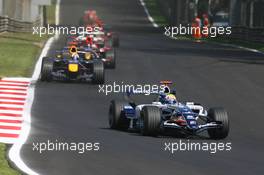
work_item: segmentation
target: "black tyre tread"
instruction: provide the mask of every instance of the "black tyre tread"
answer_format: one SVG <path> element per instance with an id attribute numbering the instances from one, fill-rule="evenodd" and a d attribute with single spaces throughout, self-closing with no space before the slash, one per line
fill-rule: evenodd
<path id="1" fill-rule="evenodd" d="M 114 34 L 113 34 L 112 38 L 113 42 L 113 47 L 119 47 L 120 43 L 119 44 L 119 39 L 118 35 Z"/>
<path id="2" fill-rule="evenodd" d="M 93 63 L 93 75 L 92 82 L 95 84 L 104 84 L 105 78 L 104 65 L 102 61 L 97 61 Z"/>
<path id="3" fill-rule="evenodd" d="M 223 108 L 218 107 L 216 108 L 210 108 L 208 112 L 208 116 L 210 117 L 211 121 L 217 121 L 222 122 L 223 126 L 222 128 L 218 128 L 208 129 L 208 133 L 210 137 L 210 138 L 215 139 L 223 139 L 227 137 L 229 132 L 229 121 L 227 113 L 225 109 Z"/>
<path id="4" fill-rule="evenodd" d="M 142 114 L 144 125 L 141 132 L 142 132 L 143 135 L 152 136 L 157 136 L 159 134 L 161 119 L 161 112 L 159 108 L 155 106 L 144 106 L 142 109 Z"/>
<path id="5" fill-rule="evenodd" d="M 116 101 L 112 100 L 110 104 L 109 113 L 109 124 L 111 129 L 117 129 L 119 130 L 128 129 L 129 125 L 129 120 L 125 118 L 124 114 L 122 112 L 123 107 L 126 105 L 128 105 L 128 103 L 119 101 Z M 112 121 L 112 122 L 110 121 L 111 119 Z"/>
<path id="6" fill-rule="evenodd" d="M 43 57 L 41 71 L 41 81 L 51 81 L 52 79 L 53 64 L 53 60 L 47 57 Z"/>

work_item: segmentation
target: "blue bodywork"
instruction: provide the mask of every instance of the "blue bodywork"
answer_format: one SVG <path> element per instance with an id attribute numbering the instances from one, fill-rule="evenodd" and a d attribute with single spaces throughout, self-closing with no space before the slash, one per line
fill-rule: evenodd
<path id="1" fill-rule="evenodd" d="M 198 114 L 194 112 L 187 106 L 183 104 L 180 103 L 176 106 L 178 107 L 171 105 L 170 107 L 170 105 L 162 107 L 161 106 L 162 114 L 162 118 L 161 127 L 173 127 L 171 126 L 165 126 L 163 123 L 168 120 L 169 120 L 170 117 L 174 115 L 178 115 L 183 116 L 186 121 L 187 125 L 186 124 L 186 129 L 195 130 L 199 129 L 198 124 L 196 120 L 196 117 L 198 117 Z M 134 108 L 130 105 L 125 105 L 122 110 L 124 113 L 124 117 L 134 120 L 134 124 L 133 127 L 136 127 L 132 129 L 139 129 L 139 122 L 138 124 L 139 118 L 140 117 L 136 116 L 136 109 Z"/>

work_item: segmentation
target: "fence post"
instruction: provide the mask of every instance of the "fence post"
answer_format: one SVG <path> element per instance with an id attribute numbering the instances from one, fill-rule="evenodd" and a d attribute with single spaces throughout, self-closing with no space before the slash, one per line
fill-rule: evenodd
<path id="1" fill-rule="evenodd" d="M 4 16 L 4 31 L 8 31 L 9 21 L 9 20 L 8 16 Z"/>

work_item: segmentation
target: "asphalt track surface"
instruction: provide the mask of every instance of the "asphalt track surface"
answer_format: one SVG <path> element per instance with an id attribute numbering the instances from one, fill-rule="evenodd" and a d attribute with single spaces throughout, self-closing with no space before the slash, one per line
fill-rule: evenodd
<path id="1" fill-rule="evenodd" d="M 220 175 L 225 174 L 246 174 L 255 175 L 263 173 L 263 154 L 264 142 L 263 127 L 264 119 L 263 115 L 264 93 L 264 59 L 263 55 L 233 48 L 210 44 L 172 40 L 165 37 L 157 30 L 151 26 L 139 1 L 135 0 L 116 0 L 112 1 L 106 0 L 63 0 L 61 4 L 60 20 L 62 25 L 72 25 L 77 24 L 81 16 L 86 9 L 95 9 L 104 21 L 120 34 L 121 45 L 118 51 L 117 69 L 106 71 L 106 83 L 121 82 L 145 84 L 158 82 L 165 79 L 173 80 L 177 89 L 178 97 L 183 101 L 194 101 L 204 104 L 208 107 L 213 106 L 224 106 L 228 111 L 231 125 L 230 134 L 223 142 L 232 142 L 232 150 L 219 152 L 212 154 L 208 152 L 196 151 L 170 153 L 164 150 L 164 142 L 179 142 L 179 138 L 163 137 L 156 138 L 150 137 L 144 137 L 137 134 L 117 131 L 108 129 L 107 113 L 110 100 L 119 96 L 114 94 L 107 96 L 98 92 L 98 86 L 86 84 L 68 83 L 37 83 L 35 98 L 32 110 L 32 128 L 27 143 L 23 146 L 21 155 L 26 164 L 38 173 L 45 175 L 103 175 L 107 174 L 118 175 L 141 175 L 150 174 L 154 175 L 177 174 L 201 175 L 208 174 Z M 57 140 L 63 142 L 100 142 L 100 151 L 81 154 L 74 152 L 45 152 L 41 154 L 32 150 L 32 142 L 44 142 Z M 63 38 L 52 47 L 50 54 L 56 49 L 63 46 Z M 211 140 L 193 138 L 189 142 L 215 142 Z"/>

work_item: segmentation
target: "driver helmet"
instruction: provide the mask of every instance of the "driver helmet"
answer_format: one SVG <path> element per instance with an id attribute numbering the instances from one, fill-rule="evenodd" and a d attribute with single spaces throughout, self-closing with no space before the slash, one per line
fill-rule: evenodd
<path id="1" fill-rule="evenodd" d="M 176 96 L 172 94 L 167 94 L 165 97 L 165 103 L 168 104 L 175 104 L 177 101 Z"/>

